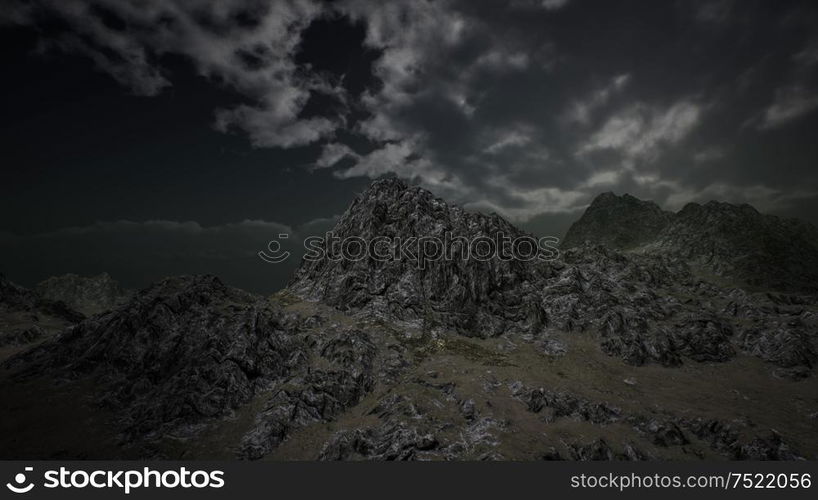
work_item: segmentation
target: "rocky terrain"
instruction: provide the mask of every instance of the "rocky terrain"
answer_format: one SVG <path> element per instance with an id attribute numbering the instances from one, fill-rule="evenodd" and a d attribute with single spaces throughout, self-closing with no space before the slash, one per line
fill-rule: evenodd
<path id="1" fill-rule="evenodd" d="M 66 327 L 83 319 L 85 315 L 72 309 L 63 302 L 48 300 L 38 294 L 13 283 L 0 274 L 0 354 L 7 356 L 11 353 L 21 349 L 21 346 L 29 345 L 61 330 Z"/>
<path id="2" fill-rule="evenodd" d="M 671 214 L 646 201 L 602 194 L 569 232 L 558 258 L 546 260 L 485 259 L 393 260 L 305 260 L 286 289 L 266 298 L 231 288 L 213 276 L 170 277 L 91 317 L 70 316 L 60 334 L 30 343 L 25 351 L 7 354 L 0 370 L 0 390 L 8 403 L 0 429 L 2 458 L 228 458 L 282 460 L 507 460 L 818 459 L 818 387 L 815 378 L 818 301 L 803 284 L 760 288 L 770 274 L 796 271 L 792 257 L 814 258 L 810 229 L 806 227 L 795 249 L 786 250 L 782 238 L 794 237 L 801 223 L 769 218 L 744 207 L 712 203 Z M 470 213 L 398 180 L 378 180 L 354 201 L 333 230 L 338 237 L 391 238 L 525 236 L 501 217 Z M 32 308 L 51 304 L 37 294 L 4 284 L 4 297 L 26 297 Z M 726 258 L 738 248 L 748 257 L 769 249 L 775 262 Z M 707 229 L 733 216 L 747 232 Z M 758 283 L 749 282 L 745 267 L 751 261 L 771 267 L 757 270 Z M 702 251 L 687 246 L 695 228 Z"/>
<path id="3" fill-rule="evenodd" d="M 109 310 L 127 301 L 133 292 L 124 289 L 106 273 L 91 277 L 86 277 L 70 274 L 49 278 L 37 284 L 34 291 L 46 300 L 63 302 L 73 309 L 81 312 L 86 315 L 92 315 Z"/>

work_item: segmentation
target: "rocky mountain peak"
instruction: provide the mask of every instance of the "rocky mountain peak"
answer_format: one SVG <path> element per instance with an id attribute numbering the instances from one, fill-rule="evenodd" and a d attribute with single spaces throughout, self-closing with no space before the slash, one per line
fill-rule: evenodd
<path id="1" fill-rule="evenodd" d="M 762 217 L 762 214 L 752 206 L 746 203 L 740 204 L 734 204 L 715 200 L 711 200 L 703 204 L 692 202 L 686 204 L 676 215 L 683 217 L 708 216 L 715 219 L 724 218 L 733 218 L 742 217 L 749 218 Z"/>
<path id="2" fill-rule="evenodd" d="M 653 240 L 659 232 L 665 228 L 672 218 L 672 214 L 662 210 L 655 202 L 641 200 L 628 194 L 618 196 L 610 191 L 597 196 L 580 219 L 570 227 L 562 244 L 564 248 L 582 245 L 585 241 L 618 249 L 627 249 L 639 246 Z"/>
<path id="3" fill-rule="evenodd" d="M 513 239 L 525 234 L 500 216 L 468 212 L 458 206 L 451 206 L 425 189 L 408 186 L 397 179 L 378 180 L 354 201 L 335 226 L 332 233 L 339 238 L 359 238 L 369 243 L 378 238 L 383 240 L 382 253 L 400 258 L 376 259 L 370 254 L 360 260 L 323 258 L 303 261 L 289 286 L 290 291 L 301 297 L 324 302 L 342 309 L 360 308 L 394 315 L 401 319 L 447 325 L 478 336 L 493 335 L 506 327 L 504 316 L 527 306 L 536 311 L 536 307 L 521 298 L 529 292 L 519 284 L 534 281 L 537 274 L 548 270 L 516 260 L 503 260 L 494 256 L 484 260 L 461 258 L 476 238 L 495 239 L 504 236 Z M 414 245 L 405 244 L 422 238 L 433 239 L 441 243 L 444 256 L 425 262 L 400 252 L 401 248 L 419 249 Z M 504 293 L 509 294 L 507 308 L 499 304 L 498 299 Z M 535 314 L 529 319 L 536 324 Z"/>
<path id="4" fill-rule="evenodd" d="M 637 249 L 677 257 L 722 276 L 753 286 L 790 290 L 815 290 L 815 283 L 818 278 L 818 231 L 810 224 L 793 219 L 786 219 L 762 214 L 751 205 L 712 201 L 703 204 L 689 203 L 676 213 L 661 210 L 654 202 L 640 200 L 630 195 L 617 196 L 611 193 L 603 193 L 593 201 L 580 219 L 571 226 L 563 243 L 563 248 L 579 246 L 585 243 L 598 244 L 621 250 Z"/>
<path id="5" fill-rule="evenodd" d="M 608 191 L 609 192 L 604 192 L 598 195 L 592 200 L 591 205 L 599 207 L 602 206 L 625 205 L 629 204 L 634 206 L 649 205 L 655 205 L 654 202 L 641 200 L 627 193 L 620 195 L 615 194 L 614 192 Z"/>
<path id="6" fill-rule="evenodd" d="M 375 196 L 379 194 L 386 195 L 390 193 L 395 194 L 408 190 L 409 188 L 408 184 L 403 180 L 396 177 L 388 177 L 373 181 L 367 188 L 364 193 L 364 196 Z"/>

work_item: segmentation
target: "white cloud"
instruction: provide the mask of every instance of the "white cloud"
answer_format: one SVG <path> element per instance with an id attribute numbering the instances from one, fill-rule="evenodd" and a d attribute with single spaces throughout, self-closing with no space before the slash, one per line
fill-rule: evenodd
<path id="1" fill-rule="evenodd" d="M 584 99 L 575 101 L 569 108 L 565 114 L 566 121 L 586 125 L 588 124 L 594 111 L 608 103 L 612 96 L 620 92 L 626 87 L 630 80 L 630 75 L 626 73 L 615 76 L 603 87 L 595 91 Z"/>
<path id="2" fill-rule="evenodd" d="M 724 148 L 716 146 L 705 148 L 694 153 L 693 158 L 694 162 L 699 164 L 704 163 L 709 163 L 720 159 L 725 157 L 727 153 Z"/>
<path id="3" fill-rule="evenodd" d="M 639 104 L 633 105 L 610 117 L 579 149 L 579 154 L 586 154 L 594 151 L 608 149 L 620 151 L 627 159 L 654 159 L 664 146 L 677 144 L 685 138 L 701 120 L 702 107 L 689 101 L 680 101 L 665 109 Z"/>
<path id="4" fill-rule="evenodd" d="M 416 146 L 409 140 L 386 144 L 381 148 L 359 157 L 357 163 L 348 169 L 337 172 L 337 177 L 346 178 L 360 176 L 367 176 L 371 178 L 375 178 L 388 173 L 395 173 L 401 177 L 408 178 L 422 174 L 432 166 L 427 160 L 415 157 Z"/>
<path id="5" fill-rule="evenodd" d="M 473 64 L 471 70 L 488 68 L 496 71 L 517 70 L 523 70 L 527 68 L 530 62 L 529 55 L 522 51 L 516 51 L 500 48 L 495 48 L 480 56 Z"/>
<path id="6" fill-rule="evenodd" d="M 511 130 L 511 131 L 500 133 L 495 137 L 493 142 L 486 147 L 482 152 L 489 154 L 495 154 L 508 148 L 519 147 L 528 145 L 532 140 L 529 134 L 521 130 Z"/>
<path id="7" fill-rule="evenodd" d="M 519 73 L 551 71 L 554 59 L 553 46 L 546 41 L 520 40 L 498 34 L 487 19 L 473 17 L 449 0 L 430 2 L 367 2 L 352 0 L 338 4 L 340 10 L 354 19 L 365 21 L 367 28 L 366 44 L 381 51 L 381 57 L 375 61 L 373 71 L 382 84 L 377 91 L 365 93 L 361 103 L 370 116 L 358 124 L 355 131 L 382 145 L 376 151 L 355 158 L 356 164 L 335 173 L 340 177 L 364 176 L 375 177 L 389 172 L 418 182 L 457 203 L 497 195 L 506 188 L 496 184 L 491 187 L 496 193 L 481 193 L 474 179 L 494 171 L 493 166 L 477 156 L 514 152 L 527 157 L 531 149 L 541 160 L 546 156 L 541 145 L 535 147 L 532 128 L 509 123 L 488 124 L 481 120 L 472 121 L 468 126 L 473 128 L 467 140 L 463 131 L 450 130 L 460 143 L 452 146 L 452 151 L 440 151 L 440 144 L 433 144 L 440 134 L 437 123 L 425 124 L 418 103 L 447 101 L 454 106 L 439 110 L 443 120 L 471 119 L 480 115 L 486 94 L 486 82 L 491 79 L 503 79 Z M 324 151 L 321 162 L 328 162 L 333 151 Z M 454 147 L 462 148 L 463 154 L 452 158 Z M 466 165 L 470 162 L 478 170 L 466 172 Z M 444 115 L 444 113 L 459 113 L 460 119 Z"/>
<path id="8" fill-rule="evenodd" d="M 798 85 L 779 88 L 776 90 L 774 100 L 763 112 L 757 127 L 762 130 L 776 128 L 813 111 L 818 108 L 818 92 L 809 91 Z"/>
<path id="9" fill-rule="evenodd" d="M 461 14 L 450 7 L 448 1 L 424 2 L 380 2 L 374 3 L 358 0 L 350 0 L 339 5 L 339 9 L 355 20 L 365 20 L 367 28 L 365 44 L 382 51 L 382 55 L 375 63 L 374 72 L 384 84 L 377 94 L 368 96 L 365 102 L 371 110 L 377 111 L 380 106 L 394 107 L 411 103 L 419 82 L 423 81 L 423 66 L 429 63 L 433 53 L 442 54 L 460 42 L 469 28 L 468 20 Z"/>
<path id="10" fill-rule="evenodd" d="M 247 133 L 252 144 L 257 147 L 279 147 L 286 148 L 313 143 L 331 134 L 339 124 L 325 118 L 296 119 L 297 112 L 281 114 L 274 107 L 256 107 L 241 105 L 233 109 L 217 111 L 214 125 L 216 129 L 222 132 L 227 132 L 234 128 L 240 129 Z M 299 103 L 298 109 L 304 105 Z"/>
<path id="11" fill-rule="evenodd" d="M 479 199 L 464 205 L 466 209 L 497 212 L 516 221 L 526 221 L 539 214 L 548 214 L 572 212 L 584 207 L 588 194 L 582 190 L 564 189 L 553 187 L 541 187 L 525 189 L 509 185 L 507 180 L 501 177 L 491 179 L 492 184 L 505 186 L 506 192 L 512 193 L 513 203 L 500 204 L 490 199 Z"/>
<path id="12" fill-rule="evenodd" d="M 311 0 L 260 2 L 256 0 L 143 0 L 134 3 L 117 0 L 67 0 L 62 2 L 34 1 L 18 15 L 3 15 L 6 22 L 36 23 L 32 9 L 47 9 L 66 22 L 75 37 L 64 35 L 49 41 L 49 49 L 87 54 L 100 68 L 140 95 L 156 95 L 173 82 L 156 64 L 157 58 L 169 54 L 187 56 L 200 74 L 214 82 L 229 87 L 245 98 L 242 104 L 216 111 L 213 126 L 221 132 L 241 131 L 254 146 L 287 148 L 326 142 L 311 168 L 336 167 L 343 158 L 351 159 L 333 173 L 339 177 L 375 177 L 389 173 L 413 179 L 457 201 L 487 197 L 501 199 L 512 186 L 498 187 L 494 193 L 481 193 L 474 178 L 487 172 L 465 172 L 464 161 L 444 157 L 429 126 L 417 122 L 417 104 L 425 99 L 439 107 L 442 100 L 454 104 L 441 112 L 459 114 L 459 120 L 479 117 L 486 95 L 485 81 L 508 79 L 519 73 L 551 71 L 556 59 L 551 41 L 497 32 L 493 19 L 482 18 L 452 0 L 420 1 L 416 2 L 345 0 L 330 5 Z M 365 45 L 380 52 L 371 69 L 379 82 L 376 89 L 365 91 L 359 102 L 352 102 L 337 83 L 294 63 L 303 30 L 321 15 L 335 11 L 366 27 Z M 534 142 L 534 132 L 503 120 L 493 125 L 474 119 L 472 144 L 455 146 L 478 155 L 512 154 L 508 173 L 526 174 L 527 169 L 540 168 L 549 161 L 546 146 Z M 333 96 L 351 109 L 362 111 L 367 118 L 349 127 L 344 114 L 303 118 L 302 111 L 315 93 Z M 367 154 L 356 154 L 335 132 L 346 127 L 348 132 L 360 134 L 374 143 L 375 149 Z M 125 22 L 125 29 L 113 28 L 93 12 L 97 5 Z M 535 7 L 556 10 L 567 5 L 565 0 L 537 0 Z M 485 162 L 479 167 L 494 175 L 495 170 Z M 251 22 L 236 23 L 238 14 Z"/>
<path id="13" fill-rule="evenodd" d="M 316 168 L 325 168 L 333 166 L 346 157 L 355 158 L 361 158 L 354 151 L 345 144 L 335 143 L 328 143 L 322 149 L 321 154 L 315 163 Z"/>
<path id="14" fill-rule="evenodd" d="M 612 186 L 619 182 L 622 176 L 621 170 L 606 170 L 594 172 L 583 184 L 582 188 L 597 189 L 604 186 Z"/>
<path id="15" fill-rule="evenodd" d="M 376 177 L 388 173 L 411 179 L 453 201 L 492 209 L 514 218 L 527 218 L 539 212 L 562 213 L 578 208 L 601 188 L 629 185 L 632 176 L 642 190 L 654 186 L 662 200 L 670 191 L 691 195 L 696 193 L 673 181 L 685 175 L 668 171 L 646 174 L 649 162 L 660 166 L 665 152 L 681 144 L 692 147 L 685 157 L 701 165 L 726 155 L 722 149 L 698 149 L 692 136 L 707 109 L 701 102 L 729 102 L 690 79 L 663 86 L 675 76 L 673 62 L 656 62 L 663 71 L 640 71 L 633 58 L 648 60 L 667 48 L 662 43 L 641 53 L 598 65 L 596 43 L 608 44 L 607 40 L 575 42 L 568 30 L 541 28 L 550 21 L 560 22 L 560 9 L 575 7 L 566 0 L 509 0 L 501 10 L 462 0 L 400 1 L 341 0 L 332 4 L 308 0 L 265 1 L 251 0 L 67 0 L 60 2 L 33 0 L 29 3 L 52 10 L 70 27 L 67 34 L 49 42 L 50 49 L 86 54 L 103 70 L 138 94 L 155 95 L 173 82 L 156 64 L 158 58 L 171 53 L 189 58 L 200 74 L 243 95 L 242 104 L 216 111 L 214 125 L 219 131 L 242 131 L 257 147 L 290 147 L 322 143 L 322 151 L 310 168 L 330 168 L 337 177 Z M 376 82 L 355 102 L 337 83 L 294 63 L 303 30 L 322 15 L 330 12 L 346 16 L 366 29 L 365 45 L 378 53 L 372 68 Z M 818 98 L 805 83 L 808 75 L 791 73 L 766 108 L 757 111 L 752 126 L 774 128 L 818 108 Z M 315 94 L 330 95 L 345 104 L 345 110 L 311 118 L 301 117 L 307 103 Z M 730 2 L 705 2 L 690 7 L 702 22 L 722 22 L 731 9 Z M 92 4 L 101 5 L 128 23 L 126 31 L 111 28 L 90 12 Z M 621 105 L 638 77 L 640 87 L 667 104 L 658 106 L 652 101 Z M 793 56 L 790 64 L 805 68 L 816 63 L 814 42 Z M 26 10 L 0 9 L 0 17 L 7 23 L 34 24 Z M 361 155 L 341 142 L 348 133 L 360 135 L 349 145 L 373 150 Z M 251 22 L 235 24 L 237 9 L 247 9 Z M 601 67 L 607 68 L 595 85 L 586 88 L 584 78 L 593 78 Z M 675 93 L 688 88 L 695 99 Z M 696 169 L 712 176 L 716 169 Z"/>

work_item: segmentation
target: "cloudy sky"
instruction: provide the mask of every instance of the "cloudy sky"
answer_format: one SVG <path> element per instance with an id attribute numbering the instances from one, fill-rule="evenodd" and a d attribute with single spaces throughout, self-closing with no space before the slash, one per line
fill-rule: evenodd
<path id="1" fill-rule="evenodd" d="M 27 286 L 51 274 L 109 272 L 129 286 L 140 286 L 169 273 L 212 272 L 239 286 L 267 293 L 281 286 L 292 267 L 264 264 L 254 254 L 280 232 L 291 232 L 293 246 L 302 235 L 325 230 L 372 178 L 395 174 L 473 210 L 495 211 L 534 233 L 561 235 L 595 195 L 603 191 L 628 192 L 674 210 L 691 201 L 720 200 L 751 203 L 762 211 L 818 221 L 818 4 L 813 1 L 646 1 L 518 0 L 475 1 L 67 0 L 5 1 L 0 9 L 0 48 L 3 52 L 2 182 L 0 186 L 0 245 L 4 273 Z"/>

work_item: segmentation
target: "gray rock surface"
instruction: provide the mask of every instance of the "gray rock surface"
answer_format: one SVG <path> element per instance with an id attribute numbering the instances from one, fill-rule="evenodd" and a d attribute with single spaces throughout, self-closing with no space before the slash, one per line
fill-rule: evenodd
<path id="1" fill-rule="evenodd" d="M 115 311 L 90 318 L 63 333 L 59 338 L 12 359 L 9 363 L 25 365 L 25 373 L 47 370 L 62 373 L 65 377 L 92 376 L 101 389 L 99 397 L 100 403 L 119 412 L 130 440 L 172 431 L 183 432 L 209 417 L 220 416 L 246 403 L 257 393 L 288 374 L 302 363 L 306 346 L 293 335 L 281 313 L 261 298 L 226 286 L 213 276 L 169 278 L 139 293 L 125 306 Z"/>
<path id="2" fill-rule="evenodd" d="M 316 350 L 322 361 L 330 365 L 324 369 L 309 369 L 299 376 L 288 379 L 285 384 L 276 387 L 273 393 L 265 402 L 265 410 L 257 415 L 255 426 L 243 437 L 239 456 L 251 459 L 261 458 L 281 444 L 293 428 L 306 426 L 313 423 L 331 421 L 349 407 L 356 405 L 366 393 L 372 389 L 374 384 L 373 371 L 374 367 L 375 347 L 365 333 L 353 330 L 338 333 L 321 340 Z"/>

